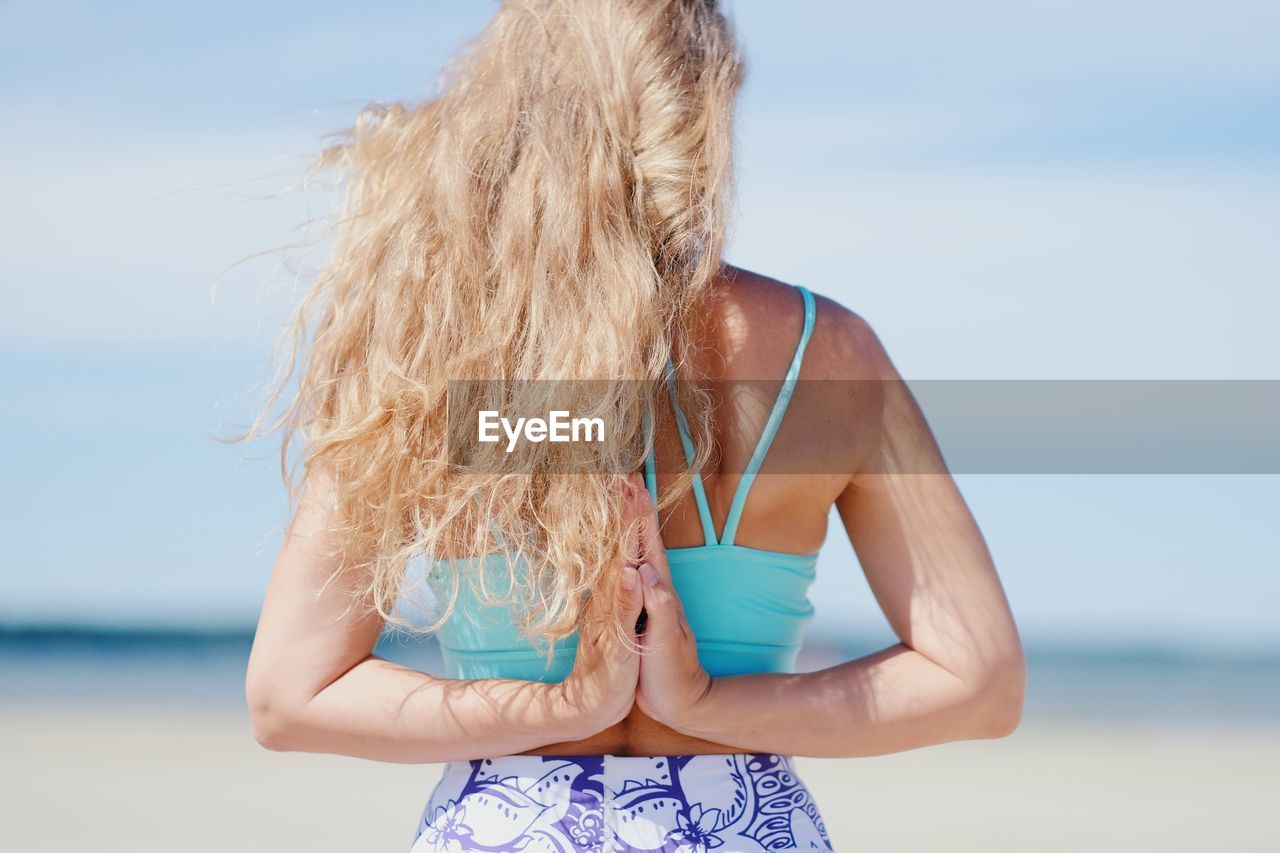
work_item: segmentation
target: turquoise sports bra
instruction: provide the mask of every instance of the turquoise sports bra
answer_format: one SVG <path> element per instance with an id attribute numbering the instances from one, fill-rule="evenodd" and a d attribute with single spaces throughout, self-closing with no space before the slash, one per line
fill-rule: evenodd
<path id="1" fill-rule="evenodd" d="M 758 549 L 735 544 L 738 525 L 752 485 L 788 407 L 815 321 L 815 301 L 808 290 L 798 286 L 805 307 L 803 332 L 773 408 L 734 495 L 722 534 L 717 536 L 701 476 L 693 478 L 693 489 L 704 537 L 704 545 L 667 549 L 672 579 L 697 643 L 700 662 L 711 676 L 723 676 L 756 672 L 791 672 L 814 609 L 806 594 L 814 579 L 817 553 L 803 555 Z M 448 677 L 467 679 L 498 677 L 549 682 L 561 681 L 571 671 L 577 648 L 576 633 L 556 643 L 551 663 L 547 662 L 545 646 L 535 646 L 514 627 L 510 606 L 484 606 L 477 601 L 468 584 L 460 584 L 454 611 L 436 632 Z M 492 555 L 475 561 L 439 561 L 428 576 L 435 584 L 444 582 L 451 565 L 464 562 L 492 573 L 489 588 L 503 594 L 508 574 L 503 555 Z M 669 371 L 678 426 L 687 461 L 692 465 L 694 449 L 674 393 L 674 368 Z M 651 450 L 645 465 L 646 486 L 657 500 L 655 460 Z"/>

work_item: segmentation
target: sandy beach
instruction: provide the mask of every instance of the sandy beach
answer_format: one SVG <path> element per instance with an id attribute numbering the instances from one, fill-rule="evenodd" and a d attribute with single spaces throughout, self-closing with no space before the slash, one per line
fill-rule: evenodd
<path id="1" fill-rule="evenodd" d="M 1004 741 L 951 744 L 899 755 L 853 760 L 798 759 L 818 799 L 837 850 L 850 851 L 1273 851 L 1280 849 L 1280 729 L 1177 725 L 1173 727 L 1027 725 Z M 422 804 L 438 778 L 439 767 L 373 763 L 335 756 L 270 753 L 253 742 L 244 714 L 230 710 L 17 704 L 0 710 L 0 749 L 4 765 L 0 849 L 17 853 L 88 850 L 98 853 L 306 851 L 310 853 L 401 853 L 407 849 Z"/>

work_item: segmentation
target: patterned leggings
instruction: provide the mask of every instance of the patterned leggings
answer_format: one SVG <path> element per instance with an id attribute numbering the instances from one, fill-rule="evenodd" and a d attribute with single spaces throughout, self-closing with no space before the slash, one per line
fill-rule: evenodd
<path id="1" fill-rule="evenodd" d="M 427 803 L 410 853 L 433 851 L 522 851 L 528 853 L 579 851 L 667 851 L 685 853 L 784 850 L 799 848 L 832 849 L 820 814 L 806 785 L 798 778 L 790 755 L 742 754 L 677 756 L 509 756 L 449 763 Z"/>

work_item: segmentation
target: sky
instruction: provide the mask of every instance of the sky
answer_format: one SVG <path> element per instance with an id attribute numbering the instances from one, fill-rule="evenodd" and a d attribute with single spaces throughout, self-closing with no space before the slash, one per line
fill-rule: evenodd
<path id="1" fill-rule="evenodd" d="M 308 236 L 303 222 L 326 211 L 326 191 L 285 192 L 331 133 L 342 130 L 364 103 L 429 97 L 442 61 L 484 25 L 493 2 L 200 4 L 55 2 L 0 2 L 0 102 L 7 132 L 0 137 L 0 287 L 0 399 L 4 399 L 0 621 L 65 620 L 113 624 L 252 624 L 279 542 L 285 507 L 271 445 L 229 448 L 213 439 L 245 424 L 264 380 L 273 337 L 315 258 L 270 251 Z M 729 4 L 749 68 L 737 122 L 737 193 L 727 260 L 830 296 L 868 319 L 906 379 L 1280 379 L 1280 240 L 1280 7 L 1271 2 L 882 3 L 737 1 Z M 1279 476 L 1271 475 L 1001 475 L 958 475 L 1027 637 L 1093 643 L 1176 643 L 1202 648 L 1280 648 Z M 887 630 L 837 523 L 819 565 L 817 630 Z"/>

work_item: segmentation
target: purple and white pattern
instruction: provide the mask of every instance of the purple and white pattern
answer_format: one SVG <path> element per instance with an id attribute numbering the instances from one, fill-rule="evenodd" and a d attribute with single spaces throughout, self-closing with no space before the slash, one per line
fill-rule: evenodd
<path id="1" fill-rule="evenodd" d="M 806 785 L 797 776 L 791 756 L 741 753 L 725 755 L 671 756 L 512 756 L 448 763 L 423 812 L 410 853 L 481 851 L 521 851 L 525 853 L 578 853 L 595 850 L 610 853 L 731 853 L 797 849 L 832 850 L 821 816 Z"/>

